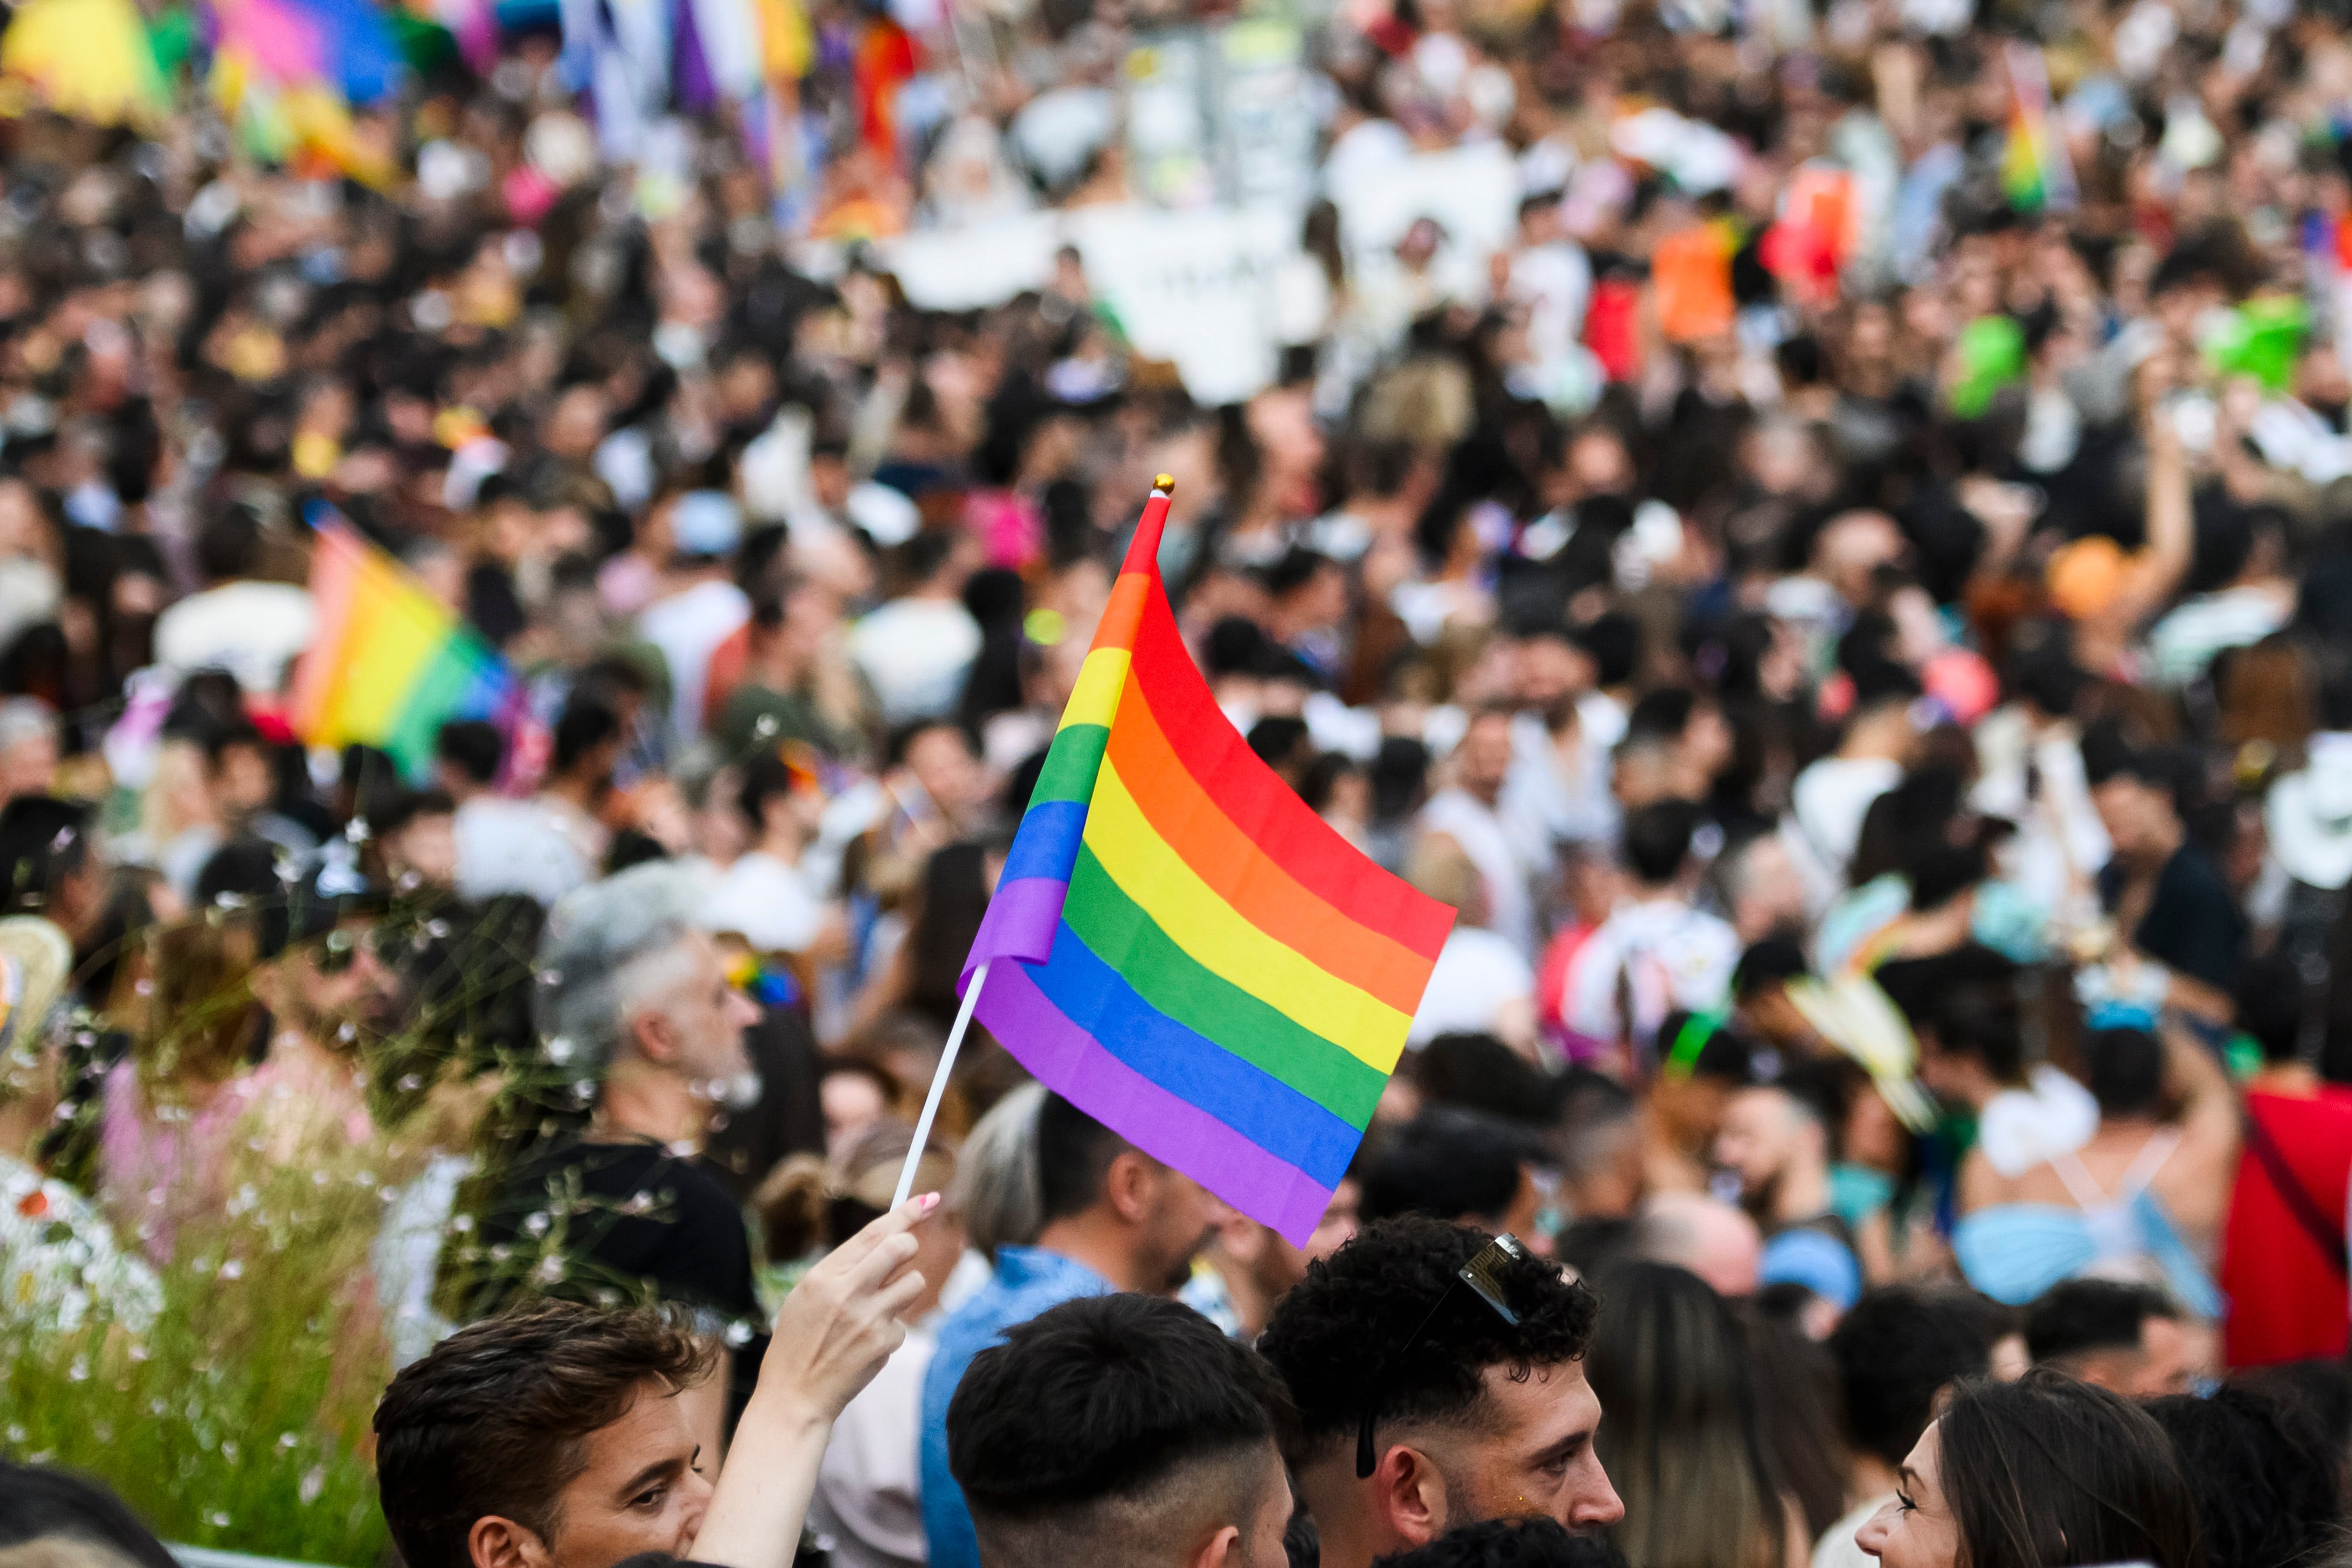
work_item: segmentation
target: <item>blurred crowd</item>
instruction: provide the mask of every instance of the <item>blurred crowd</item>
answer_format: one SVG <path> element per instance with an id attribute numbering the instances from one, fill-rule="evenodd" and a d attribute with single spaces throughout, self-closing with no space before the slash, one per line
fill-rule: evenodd
<path id="1" fill-rule="evenodd" d="M 373 1203 L 362 1244 L 328 1258 L 401 1373 L 377 1418 L 386 1519 L 410 1568 L 606 1568 L 643 1550 L 766 1568 L 801 1504 L 749 1482 L 698 1543 L 723 1445 L 809 1468 L 805 1547 L 847 1565 L 1147 1561 L 1232 1497 L 1220 1562 L 1607 1563 L 1671 1568 L 2297 1565 L 2329 1550 L 2352 1427 L 2347 1199 L 2352 1182 L 2352 52 L 2338 7 L 2274 3 L 1354 0 L 1326 16 L 1108 6 L 938 10 L 819 5 L 769 121 L 578 91 L 614 46 L 520 22 L 478 76 L 452 57 L 361 118 L 395 177 L 253 162 L 206 100 L 136 131 L 24 112 L 0 123 L 0 1321 L 28 1336 L 155 1323 L 193 1259 L 233 1280 L 220 1229 L 305 1184 Z M 964 1044 L 926 1144 L 911 1130 L 958 1010 L 957 981 L 1153 475 L 1176 481 L 1160 571 L 1192 655 L 1248 746 L 1351 844 L 1458 913 L 1375 1121 L 1322 1228 L 1297 1247 L 1045 1093 L 984 1030 Z M 439 724 L 425 760 L 299 733 L 293 673 L 341 612 L 307 589 L 315 531 L 341 519 L 503 658 L 517 698 L 497 719 Z M 1095 208 L 1184 226 L 1266 213 L 1281 240 L 1190 306 L 1082 223 Z M 665 1441 L 662 1475 L 490 1463 L 539 1432 L 614 1466 Z M 1004 273 L 992 234 L 1034 218 L 1047 238 L 984 300 L 940 273 Z M 616 1489 L 584 1537 L 552 1522 L 584 1472 Z M 1206 48 L 1287 73 L 1168 84 Z M 887 1217 L 909 1156 L 937 1210 Z M 1253 357 L 1205 371 L 1166 324 Z"/>

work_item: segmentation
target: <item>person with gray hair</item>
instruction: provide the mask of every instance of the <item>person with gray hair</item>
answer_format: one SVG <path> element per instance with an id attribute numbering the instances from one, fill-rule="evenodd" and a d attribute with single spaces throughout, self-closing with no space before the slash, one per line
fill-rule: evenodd
<path id="1" fill-rule="evenodd" d="M 0 804 L 26 796 L 38 796 L 51 795 L 61 755 L 59 721 L 55 712 L 37 697 L 17 697 L 0 701 Z"/>
<path id="2" fill-rule="evenodd" d="M 718 1112 L 757 1095 L 742 1033 L 758 1016 L 755 1005 L 730 984 L 720 954 L 693 918 L 708 891 L 707 876 L 692 866 L 656 860 L 582 888 L 556 903 L 541 942 L 535 1013 L 545 1066 L 591 1102 L 587 1126 L 520 1157 L 483 1212 L 478 1243 L 463 1250 L 476 1284 L 464 1294 L 473 1313 L 488 1313 L 523 1294 L 664 1301 L 689 1309 L 701 1333 L 733 1351 L 732 1376 L 682 1394 L 708 1452 L 715 1456 L 730 1391 L 746 1397 L 767 1342 L 744 1217 L 735 1201 L 696 1158 Z"/>

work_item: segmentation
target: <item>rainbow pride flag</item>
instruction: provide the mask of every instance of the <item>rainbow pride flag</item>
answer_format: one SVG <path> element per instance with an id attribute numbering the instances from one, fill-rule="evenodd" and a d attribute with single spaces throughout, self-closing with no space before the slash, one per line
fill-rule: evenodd
<path id="1" fill-rule="evenodd" d="M 414 778 L 429 769 L 440 724 L 455 720 L 509 718 L 518 691 L 501 658 L 413 574 L 339 518 L 328 518 L 316 529 L 310 583 L 319 633 L 298 664 L 289 702 L 289 722 L 307 744 L 331 746 L 358 742 L 382 747 Z"/>
<path id="2" fill-rule="evenodd" d="M 1377 867 L 1308 809 L 1253 752 L 1218 709 L 1181 639 L 1156 567 L 1169 500 L 1164 478 L 1145 510 L 963 972 L 991 965 L 973 1014 L 1033 1074 L 1149 1154 L 1186 1173 L 1237 1208 L 1301 1243 L 1320 1219 L 1382 1092 L 1454 913 Z"/>
<path id="3" fill-rule="evenodd" d="M 2007 53 L 2013 102 L 2002 153 L 2000 177 L 2003 193 L 2014 209 L 2026 213 L 2073 210 L 2078 197 L 2071 159 L 2052 122 L 2050 86 L 2041 49 L 2013 41 Z"/>

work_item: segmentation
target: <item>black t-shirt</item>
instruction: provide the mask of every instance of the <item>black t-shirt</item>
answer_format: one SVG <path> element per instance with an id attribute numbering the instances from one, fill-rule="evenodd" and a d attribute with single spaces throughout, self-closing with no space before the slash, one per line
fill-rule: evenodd
<path id="1" fill-rule="evenodd" d="M 2247 925 L 2219 868 L 2202 850 L 2185 841 L 2163 867 L 2146 911 L 2131 939 L 2134 947 L 2168 968 L 2228 994 L 2236 986 L 2248 937 Z M 2113 913 L 2127 883 L 2125 868 L 2117 861 L 2110 861 L 2098 878 L 2103 907 Z"/>
<path id="2" fill-rule="evenodd" d="M 488 1309 L 521 1291 L 579 1300 L 657 1300 L 691 1309 L 700 1330 L 733 1346 L 734 1406 L 747 1396 L 767 1344 L 766 1317 L 755 1291 L 749 1233 L 739 1203 L 697 1163 L 648 1141 L 604 1143 L 565 1138 L 520 1161 L 482 1219 L 482 1242 L 493 1261 Z"/>

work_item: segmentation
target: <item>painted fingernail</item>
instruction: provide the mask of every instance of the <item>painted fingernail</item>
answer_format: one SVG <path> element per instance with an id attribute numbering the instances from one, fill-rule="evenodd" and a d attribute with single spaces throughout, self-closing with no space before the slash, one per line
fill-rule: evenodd
<path id="1" fill-rule="evenodd" d="M 916 1200 L 919 1208 L 921 1212 L 928 1213 L 939 1205 L 941 1194 L 935 1192 L 923 1194 Z"/>

